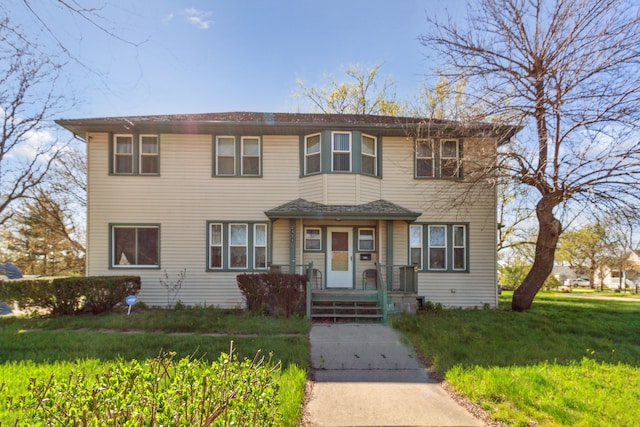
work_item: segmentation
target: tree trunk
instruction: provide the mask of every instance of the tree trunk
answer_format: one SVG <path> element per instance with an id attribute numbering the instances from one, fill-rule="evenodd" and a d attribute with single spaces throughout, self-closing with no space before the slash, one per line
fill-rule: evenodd
<path id="1" fill-rule="evenodd" d="M 522 283 L 514 292 L 512 302 L 512 310 L 517 311 L 524 311 L 530 309 L 533 301 L 536 295 L 553 269 L 556 248 L 561 232 L 561 222 L 553 216 L 553 208 L 559 203 L 551 197 L 543 196 L 536 206 L 536 213 L 538 220 L 539 229 L 535 252 L 534 262 L 532 267 Z"/>

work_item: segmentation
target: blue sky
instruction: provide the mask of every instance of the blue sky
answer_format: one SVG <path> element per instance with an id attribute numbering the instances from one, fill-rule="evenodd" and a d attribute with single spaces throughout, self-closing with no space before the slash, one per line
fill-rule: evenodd
<path id="1" fill-rule="evenodd" d="M 296 90 L 296 80 L 301 79 L 311 86 L 324 86 L 323 74 L 333 74 L 339 81 L 344 78 L 343 70 L 351 64 L 359 64 L 369 67 L 382 63 L 381 74 L 395 80 L 398 99 L 410 101 L 414 99 L 433 64 L 426 49 L 418 40 L 419 35 L 428 31 L 427 16 L 454 14 L 465 11 L 465 0 L 274 0 L 270 1 L 248 0 L 189 1 L 165 0 L 104 0 L 79 3 L 100 6 L 98 23 L 124 41 L 108 35 L 74 15 L 62 10 L 53 2 L 43 4 L 35 0 L 30 2 L 36 12 L 45 18 L 51 31 L 84 67 L 72 61 L 65 68 L 65 86 L 81 101 L 63 118 L 232 111 L 296 111 L 299 102 L 291 96 Z M 37 28 L 33 16 L 24 8 L 22 0 L 8 0 L 13 19 L 27 28 Z M 40 39 L 45 43 L 51 43 L 50 33 L 41 32 Z"/>

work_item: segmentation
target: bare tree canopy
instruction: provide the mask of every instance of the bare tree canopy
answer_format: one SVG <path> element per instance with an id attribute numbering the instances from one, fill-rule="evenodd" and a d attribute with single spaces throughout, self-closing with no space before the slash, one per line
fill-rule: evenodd
<path id="1" fill-rule="evenodd" d="M 13 27 L 7 17 L 0 19 L 0 124 L 1 128 L 0 132 L 0 224 L 5 223 L 10 216 L 9 207 L 12 203 L 24 197 L 42 182 L 62 146 L 50 136 L 48 129 L 54 117 L 60 113 L 66 101 L 62 92 L 57 86 L 61 65 L 51 58 L 40 54 L 39 50 L 34 48 L 34 42 L 27 39 L 19 28 Z"/>
<path id="2" fill-rule="evenodd" d="M 536 209 L 538 232 L 533 268 L 514 294 L 512 305 L 513 310 L 527 310 L 553 267 L 554 256 L 562 226 L 556 211 L 571 201 L 604 209 L 637 205 L 640 199 L 640 134 L 638 127 L 640 116 L 640 13 L 638 4 L 627 0 L 482 0 L 477 7 L 470 8 L 465 28 L 461 29 L 452 22 L 443 23 L 431 21 L 434 31 L 421 37 L 422 43 L 436 51 L 448 64 L 443 75 L 453 83 L 466 80 L 469 89 L 488 109 L 490 114 L 523 125 L 521 150 L 504 152 L 499 166 L 516 180 L 535 189 L 538 194 Z"/>

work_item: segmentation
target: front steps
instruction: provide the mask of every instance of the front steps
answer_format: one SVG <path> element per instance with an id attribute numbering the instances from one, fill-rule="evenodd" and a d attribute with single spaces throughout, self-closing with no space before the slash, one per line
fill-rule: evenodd
<path id="1" fill-rule="evenodd" d="M 344 322 L 373 321 L 383 321 L 383 311 L 379 304 L 377 291 L 331 290 L 323 290 L 321 291 L 313 291 L 311 305 L 311 319 L 318 321 L 331 321 L 336 322 L 340 321 Z"/>

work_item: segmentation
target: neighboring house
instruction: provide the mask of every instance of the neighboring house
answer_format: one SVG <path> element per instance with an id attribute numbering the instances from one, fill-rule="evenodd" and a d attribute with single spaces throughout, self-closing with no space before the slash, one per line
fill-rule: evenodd
<path id="1" fill-rule="evenodd" d="M 596 286 L 600 286 L 612 289 L 621 289 L 630 288 L 635 289 L 637 284 L 640 280 L 640 250 L 628 250 L 621 265 L 613 266 L 615 265 L 605 266 L 595 273 L 595 282 Z"/>
<path id="2" fill-rule="evenodd" d="M 235 277 L 240 273 L 268 271 L 269 267 L 304 272 L 302 265 L 314 264 L 314 289 L 356 292 L 369 287 L 373 269 L 373 285 L 409 294 L 415 305 L 416 296 L 446 306 L 471 307 L 497 305 L 496 270 L 496 197 L 493 175 L 484 173 L 495 161 L 497 146 L 511 138 L 518 128 L 383 116 L 269 113 L 216 113 L 61 120 L 56 122 L 87 142 L 88 182 L 87 275 L 133 274 L 142 276 L 140 300 L 151 305 L 166 305 L 167 291 L 160 282 L 166 272 L 173 279 L 185 268 L 187 277 L 177 297 L 182 303 L 232 307 L 244 305 Z"/>

